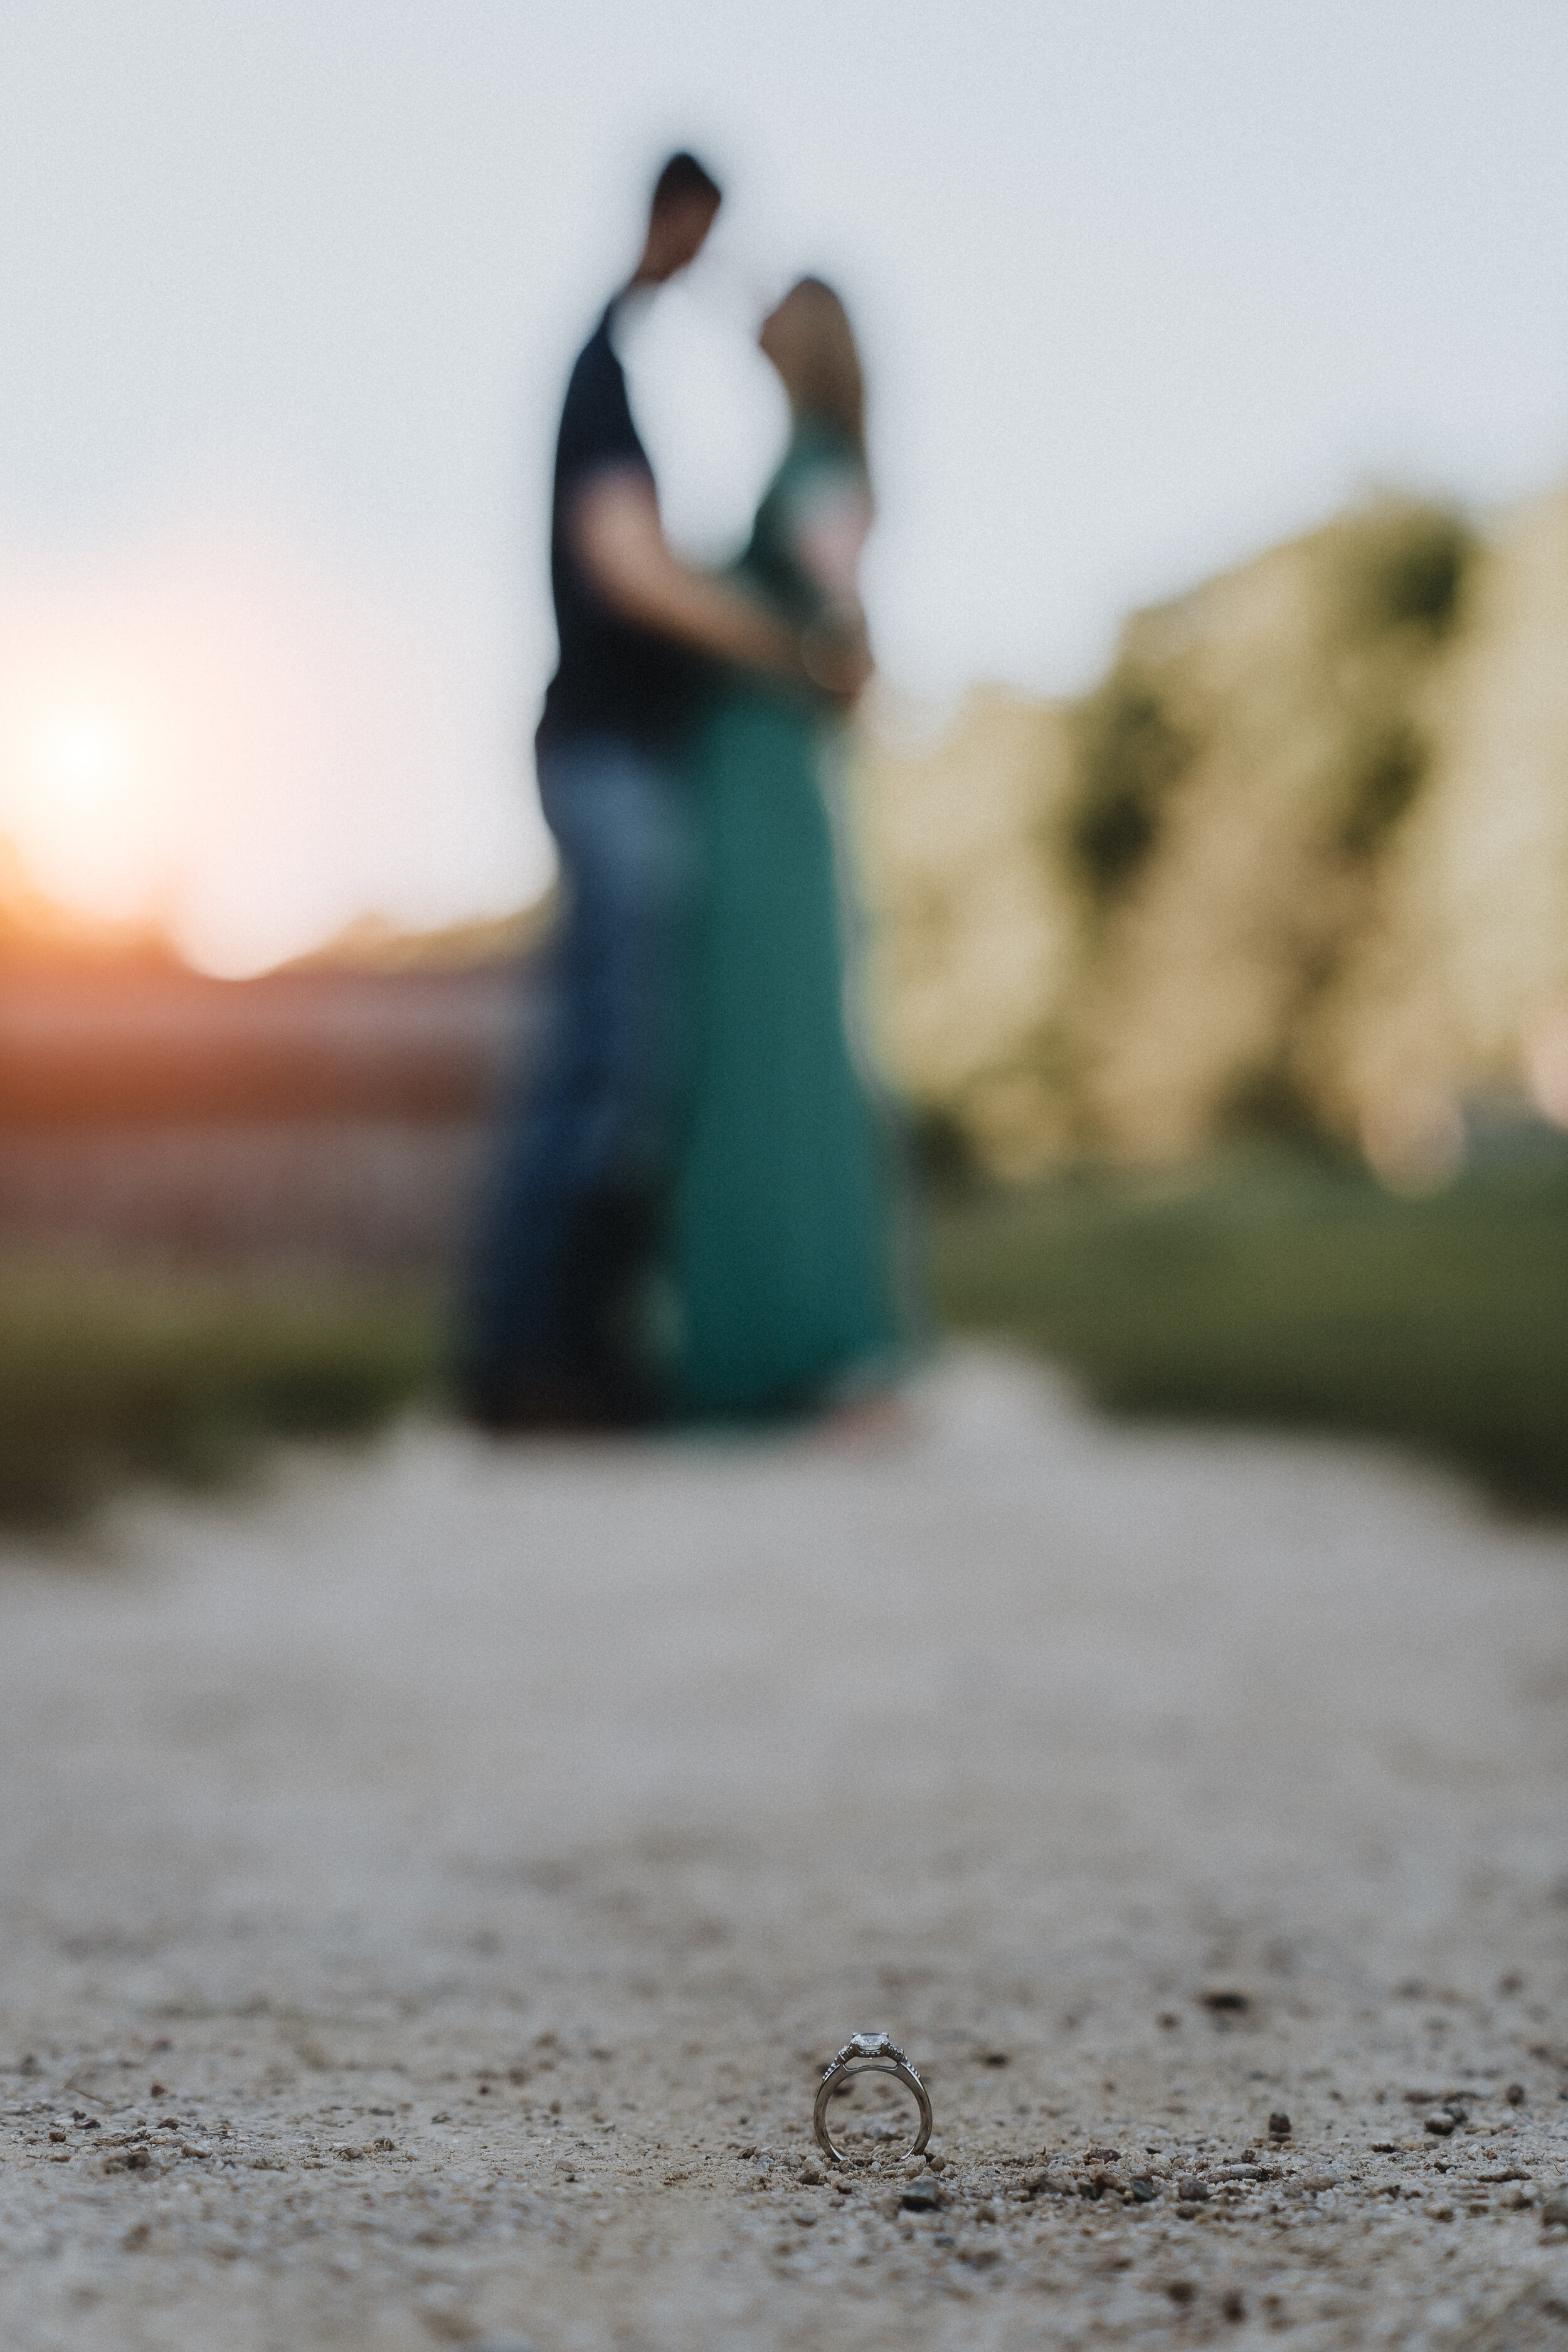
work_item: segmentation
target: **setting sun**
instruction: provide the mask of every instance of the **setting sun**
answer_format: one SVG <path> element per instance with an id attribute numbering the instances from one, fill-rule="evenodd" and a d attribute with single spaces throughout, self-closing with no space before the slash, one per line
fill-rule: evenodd
<path id="1" fill-rule="evenodd" d="M 403 599 L 273 530 L 206 521 L 98 562 L 0 572 L 0 835 L 30 885 L 57 905 L 89 917 L 154 921 L 199 968 L 229 975 L 258 971 L 327 939 L 374 907 L 395 923 L 426 928 L 468 914 L 476 902 L 475 842 L 482 843 L 495 912 L 538 893 L 552 870 L 542 826 L 516 789 L 514 751 L 481 676 L 494 654 L 479 622 L 458 605 L 436 621 L 420 597 Z"/>
<path id="2" fill-rule="evenodd" d="M 77 813 L 87 815 L 122 797 L 134 785 L 138 763 L 135 746 L 126 725 L 94 711 L 77 709 L 54 713 L 37 728 L 35 739 L 36 765 L 39 782 Z"/>

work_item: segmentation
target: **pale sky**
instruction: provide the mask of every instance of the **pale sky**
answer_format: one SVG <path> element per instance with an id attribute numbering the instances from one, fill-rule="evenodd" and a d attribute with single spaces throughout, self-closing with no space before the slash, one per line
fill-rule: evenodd
<path id="1" fill-rule="evenodd" d="M 1062 691 L 1094 677 L 1123 614 L 1386 482 L 1450 494 L 1482 511 L 1568 475 L 1568 6 L 1556 0 L 0 0 L 9 104 L 0 171 L 0 814 L 44 887 L 105 910 L 154 906 L 215 969 L 255 968 L 371 909 L 422 924 L 514 905 L 548 877 L 527 746 L 552 652 L 543 529 L 555 407 L 574 346 L 636 248 L 647 176 L 669 145 L 695 144 L 731 191 L 711 264 L 644 331 L 633 384 L 682 543 L 717 555 L 738 530 L 767 465 L 777 403 L 741 338 L 753 299 L 806 268 L 841 284 L 868 351 L 881 516 L 866 583 L 878 644 L 892 683 L 938 700 L 980 677 Z"/>

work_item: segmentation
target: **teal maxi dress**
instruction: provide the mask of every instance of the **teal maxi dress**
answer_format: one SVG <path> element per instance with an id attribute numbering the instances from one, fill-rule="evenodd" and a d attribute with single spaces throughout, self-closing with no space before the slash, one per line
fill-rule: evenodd
<path id="1" fill-rule="evenodd" d="M 890 1136 L 852 1053 L 845 1007 L 850 903 L 842 881 L 827 795 L 841 731 L 832 713 L 803 694 L 736 674 L 720 690 L 690 747 L 689 775 L 702 887 L 692 967 L 689 1110 L 673 1199 L 671 1263 L 676 1400 L 688 1419 L 738 1420 L 805 1412 L 885 1382 L 900 1351 Z M 820 594 L 793 555 L 795 527 L 814 503 L 863 478 L 857 455 L 828 427 L 802 423 L 761 507 L 738 580 L 796 624 L 820 609 Z"/>

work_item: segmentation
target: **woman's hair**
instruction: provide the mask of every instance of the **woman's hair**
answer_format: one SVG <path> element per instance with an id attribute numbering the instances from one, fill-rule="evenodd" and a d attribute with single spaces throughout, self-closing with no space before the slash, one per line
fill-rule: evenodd
<path id="1" fill-rule="evenodd" d="M 788 290 L 773 316 L 788 312 L 790 331 L 783 348 L 775 354 L 792 404 L 798 413 L 819 417 L 835 426 L 863 458 L 865 454 L 865 387 L 860 358 L 847 314 L 839 296 L 822 279 L 805 276 Z"/>

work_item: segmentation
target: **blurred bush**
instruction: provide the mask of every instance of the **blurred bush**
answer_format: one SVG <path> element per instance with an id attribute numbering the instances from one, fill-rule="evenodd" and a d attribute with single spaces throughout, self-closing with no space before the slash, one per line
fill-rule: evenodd
<path id="1" fill-rule="evenodd" d="M 934 1260 L 940 1308 L 953 1328 L 1019 1339 L 1076 1367 L 1098 1402 L 1125 1412 L 1366 1431 L 1416 1443 L 1477 1472 L 1500 1495 L 1531 1504 L 1568 1507 L 1568 1145 L 1527 1129 L 1482 1152 L 1445 1192 L 1416 1201 L 1393 1197 L 1350 1159 L 1255 1149 L 1180 1174 L 1068 1171 L 1037 1185 L 945 1202 L 934 1221 Z"/>
<path id="2" fill-rule="evenodd" d="M 1074 705 L 976 694 L 936 741 L 913 747 L 868 730 L 858 773 L 862 835 L 873 908 L 877 1005 L 888 1060 L 918 1103 L 952 1121 L 992 1170 L 1015 1176 L 1084 1152 L 1123 1160 L 1181 1160 L 1238 1131 L 1318 1134 L 1353 1143 L 1429 1129 L 1456 1098 L 1500 1085 L 1522 1087 L 1535 1039 L 1568 999 L 1568 494 L 1523 509 L 1484 542 L 1459 516 L 1425 501 L 1382 498 L 1128 623 L 1104 683 Z"/>
<path id="3" fill-rule="evenodd" d="M 432 1286 L 338 1275 L 292 1276 L 274 1268 L 202 1270 L 160 1265 L 141 1267 L 33 1258 L 7 1263 L 0 1286 L 0 1519 L 43 1524 L 77 1515 L 120 1482 L 148 1478 L 197 1486 L 243 1468 L 270 1438 L 354 1435 L 372 1429 L 436 1380 L 438 1332 Z"/>

